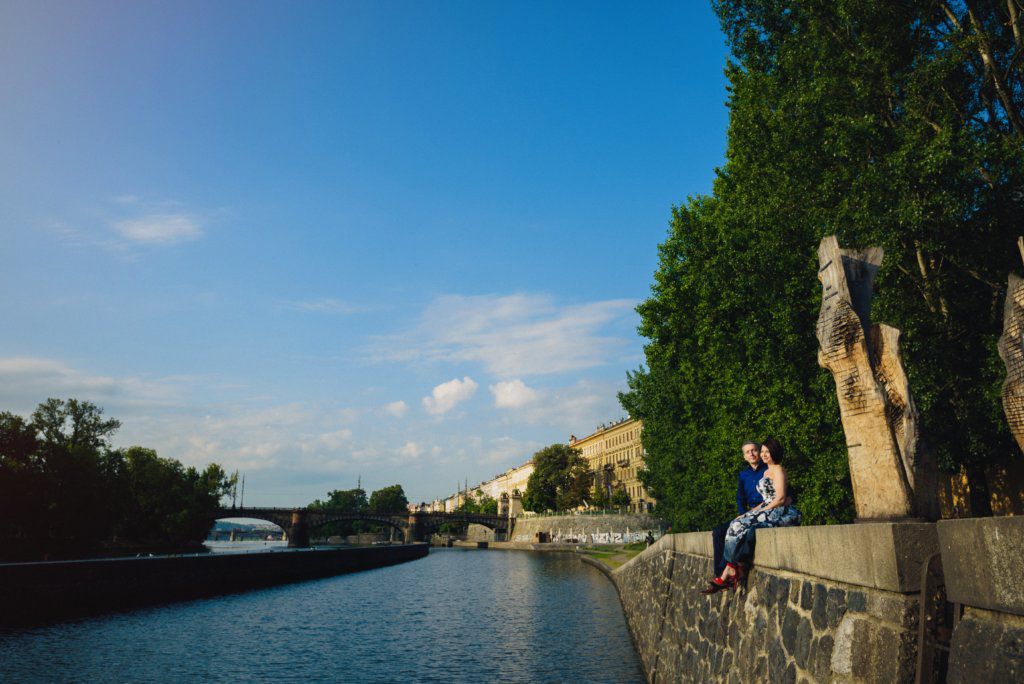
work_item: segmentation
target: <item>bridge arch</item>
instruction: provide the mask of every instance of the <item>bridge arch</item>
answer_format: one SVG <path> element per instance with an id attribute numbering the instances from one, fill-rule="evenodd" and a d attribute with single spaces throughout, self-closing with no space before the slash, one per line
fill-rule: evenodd
<path id="1" fill-rule="evenodd" d="M 210 523 L 211 528 L 215 520 L 227 518 L 250 518 L 267 521 L 282 527 L 287 533 L 290 547 L 307 547 L 309 543 L 309 532 L 331 523 L 347 521 L 365 521 L 387 526 L 402 532 L 406 541 L 421 540 L 447 522 L 466 524 L 480 524 L 498 532 L 507 532 L 510 526 L 510 519 L 504 516 L 468 513 L 413 512 L 401 511 L 386 513 L 341 511 L 328 509 L 286 508 L 220 508 L 213 516 Z"/>
<path id="2" fill-rule="evenodd" d="M 344 522 L 367 522 L 387 526 L 396 530 L 404 537 L 409 526 L 407 521 L 403 522 L 396 521 L 393 516 L 366 514 L 330 514 L 319 516 L 316 511 L 309 511 L 308 516 L 308 528 L 310 532 L 321 528 L 333 523 Z"/>
<path id="3" fill-rule="evenodd" d="M 267 523 L 274 526 L 277 530 L 262 528 L 263 534 L 270 533 L 274 535 L 287 534 L 290 521 L 272 516 L 238 515 L 237 513 L 225 514 L 222 510 L 210 523 L 210 534 L 215 541 L 227 537 L 234 541 L 236 532 L 249 532 L 250 530 L 239 527 L 234 527 L 228 530 L 216 529 L 216 523 L 222 522 L 230 526 L 238 521 L 247 526 L 254 522 Z"/>

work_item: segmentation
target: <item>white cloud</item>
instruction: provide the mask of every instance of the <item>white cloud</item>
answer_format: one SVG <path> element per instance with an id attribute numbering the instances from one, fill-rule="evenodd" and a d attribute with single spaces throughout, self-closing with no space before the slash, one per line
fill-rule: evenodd
<path id="1" fill-rule="evenodd" d="M 502 436 L 490 440 L 484 447 L 484 462 L 491 464 L 499 464 L 504 468 L 517 466 L 529 461 L 533 453 L 541 447 L 539 443 L 531 441 L 521 441 L 508 436 Z"/>
<path id="2" fill-rule="evenodd" d="M 397 418 L 403 417 L 406 413 L 408 409 L 406 402 L 402 400 L 398 400 L 384 405 L 382 408 L 384 412 Z"/>
<path id="3" fill-rule="evenodd" d="M 0 357 L 0 401 L 4 407 L 16 411 L 29 412 L 45 399 L 51 397 L 65 398 L 69 397 L 124 406 L 133 405 L 156 405 L 169 403 L 178 396 L 181 384 L 188 378 L 174 378 L 159 380 L 151 380 L 135 377 L 115 377 L 81 371 L 53 359 L 34 357 Z"/>
<path id="4" fill-rule="evenodd" d="M 406 459 L 417 459 L 421 453 L 421 447 L 412 441 L 409 441 L 399 449 L 399 455 Z"/>
<path id="5" fill-rule="evenodd" d="M 311 313 L 350 314 L 365 312 L 366 308 L 351 304 L 342 300 L 331 298 L 317 298 L 319 299 L 288 301 L 283 301 L 279 303 L 282 308 L 297 311 Z"/>
<path id="6" fill-rule="evenodd" d="M 621 417 L 623 412 L 617 400 L 617 392 L 625 388 L 616 383 L 581 380 L 569 386 L 533 391 L 534 395 L 530 401 L 519 406 L 507 408 L 503 422 L 508 425 L 547 425 L 566 431 L 564 439 L 571 432 L 579 436 L 589 434 L 597 424 Z"/>
<path id="7" fill-rule="evenodd" d="M 110 226 L 121 236 L 133 242 L 146 244 L 167 245 L 198 239 L 204 233 L 201 224 L 194 216 L 178 213 L 156 213 L 114 222 Z"/>
<path id="8" fill-rule="evenodd" d="M 466 376 L 461 381 L 457 378 L 438 385 L 433 388 L 431 396 L 422 398 L 423 406 L 427 412 L 437 416 L 449 411 L 458 404 L 470 398 L 475 392 L 478 386 L 470 377 Z"/>
<path id="9" fill-rule="evenodd" d="M 376 341 L 373 353 L 379 360 L 471 362 L 481 363 L 487 371 L 500 377 L 520 377 L 534 375 L 563 373 L 606 364 L 620 357 L 628 345 L 628 339 L 604 333 L 604 328 L 630 317 L 636 302 L 622 299 L 600 301 L 577 305 L 559 306 L 547 295 L 514 294 L 503 296 L 494 295 L 468 296 L 451 295 L 439 297 L 428 306 L 416 327 L 405 334 Z"/>
<path id="10" fill-rule="evenodd" d="M 527 386 L 522 380 L 517 379 L 510 381 L 502 381 L 488 387 L 494 398 L 494 405 L 498 408 L 519 408 L 537 401 L 540 395 L 537 391 Z"/>
<path id="11" fill-rule="evenodd" d="M 321 434 L 318 439 L 319 444 L 332 451 L 336 451 L 348 444 L 352 437 L 352 431 L 346 428 L 337 431 Z"/>

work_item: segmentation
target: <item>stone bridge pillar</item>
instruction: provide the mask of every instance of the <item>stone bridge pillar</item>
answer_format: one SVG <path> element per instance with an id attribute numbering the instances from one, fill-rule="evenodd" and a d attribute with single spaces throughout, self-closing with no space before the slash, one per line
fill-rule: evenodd
<path id="1" fill-rule="evenodd" d="M 505 538 L 506 541 L 513 541 L 513 535 L 515 528 L 516 518 L 523 514 L 522 496 L 518 490 L 514 490 L 510 499 L 507 514 L 507 524 Z"/>
<path id="2" fill-rule="evenodd" d="M 304 509 L 294 509 L 292 513 L 291 525 L 288 531 L 288 548 L 309 548 L 309 531 L 307 517 L 307 511 Z"/>
<path id="3" fill-rule="evenodd" d="M 405 543 L 420 542 L 425 540 L 425 534 L 424 530 L 425 526 L 424 521 L 425 513 L 418 511 L 409 515 L 408 521 L 408 525 L 405 529 Z"/>

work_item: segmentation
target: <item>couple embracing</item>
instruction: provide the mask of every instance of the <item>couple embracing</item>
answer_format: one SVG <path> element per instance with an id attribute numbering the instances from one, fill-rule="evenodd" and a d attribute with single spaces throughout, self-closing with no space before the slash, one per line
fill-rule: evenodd
<path id="1" fill-rule="evenodd" d="M 799 525 L 802 516 L 793 504 L 793 498 L 787 483 L 786 472 L 781 464 L 784 453 L 781 444 L 771 436 L 761 442 L 748 441 L 742 445 L 743 458 L 749 466 L 740 472 L 737 493 L 737 510 L 739 515 L 731 521 L 718 526 L 712 532 L 714 551 L 715 576 L 702 593 L 713 594 L 724 589 L 734 589 L 745 577 L 747 567 L 753 555 L 756 529 Z"/>

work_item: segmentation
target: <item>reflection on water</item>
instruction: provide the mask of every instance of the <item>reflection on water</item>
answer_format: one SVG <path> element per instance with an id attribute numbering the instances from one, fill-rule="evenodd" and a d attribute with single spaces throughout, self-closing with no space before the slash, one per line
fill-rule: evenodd
<path id="1" fill-rule="evenodd" d="M 23 631 L 0 632 L 0 681 L 147 682 L 151 681 L 426 682 L 643 682 L 614 587 L 601 573 L 570 555 L 452 549 L 432 550 L 428 558 L 386 568 L 223 597 L 164 606 Z"/>

